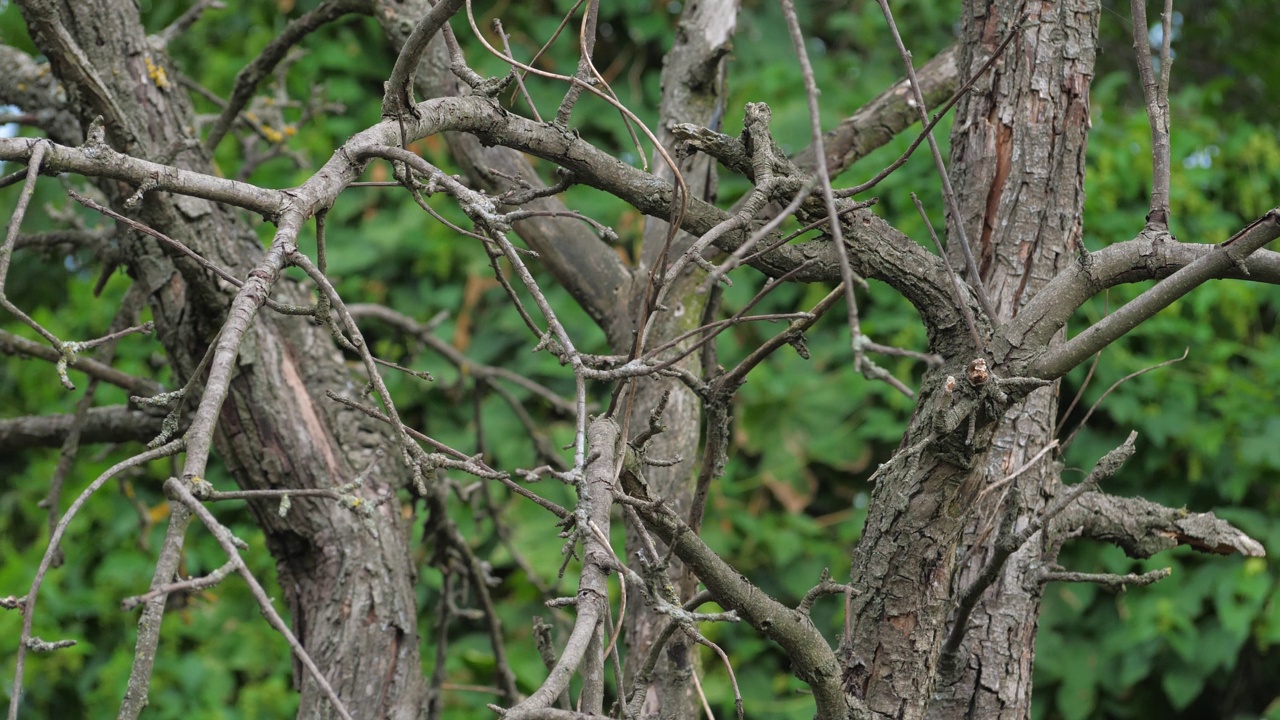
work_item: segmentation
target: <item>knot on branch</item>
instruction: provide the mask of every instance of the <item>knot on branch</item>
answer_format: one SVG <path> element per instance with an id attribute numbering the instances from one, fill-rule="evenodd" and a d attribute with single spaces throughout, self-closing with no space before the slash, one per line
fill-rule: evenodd
<path id="1" fill-rule="evenodd" d="M 971 385 L 975 387 L 985 385 L 989 380 L 991 375 L 985 359 L 981 358 L 977 358 L 970 363 L 966 372 L 966 377 Z"/>

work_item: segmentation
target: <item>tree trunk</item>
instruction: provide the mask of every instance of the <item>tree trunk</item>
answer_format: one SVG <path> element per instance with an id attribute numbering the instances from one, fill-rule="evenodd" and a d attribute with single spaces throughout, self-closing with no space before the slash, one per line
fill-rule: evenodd
<path id="1" fill-rule="evenodd" d="M 681 159 L 670 126 L 675 123 L 691 123 L 717 130 L 724 113 L 725 60 L 736 25 L 739 0 L 700 0 L 689 3 L 682 14 L 674 46 L 666 55 L 662 74 L 662 98 L 655 135 L 678 165 L 690 196 L 715 203 L 717 162 L 701 152 Z M 649 415 L 666 393 L 667 400 L 662 420 L 667 430 L 651 439 L 647 449 L 649 457 L 659 460 L 682 460 L 674 465 L 649 467 L 646 471 L 653 493 L 669 500 L 682 517 L 688 517 L 694 494 L 692 479 L 703 428 L 702 401 L 687 385 L 668 376 L 639 379 L 629 426 L 631 439 L 647 429 Z M 675 632 L 668 641 L 640 708 L 641 718 L 697 718 L 700 709 L 691 678 L 698 668 L 691 641 L 684 633 Z M 675 282 L 664 309 L 659 309 L 645 348 L 658 346 L 704 324 L 710 293 L 698 291 L 708 274 L 691 265 Z M 687 233 L 678 232 L 667 247 L 668 223 L 650 216 L 645 223 L 631 313 L 642 305 L 650 273 L 666 272 L 659 262 L 670 266 L 696 239 Z M 628 656 L 627 677 L 633 676 L 669 621 L 637 603 L 629 607 L 626 631 L 633 652 Z M 682 601 L 688 601 L 697 590 L 697 581 L 674 557 L 670 575 Z M 702 350 L 683 359 L 677 367 L 702 377 Z M 671 170 L 655 150 L 651 159 L 653 174 L 674 183 Z M 643 549 L 636 528 L 629 528 L 626 550 L 631 558 Z M 631 347 L 620 347 L 614 352 L 628 352 Z"/>
<path id="2" fill-rule="evenodd" d="M 341 699 L 363 717 L 417 718 L 426 710 L 426 687 L 419 658 L 413 568 L 406 564 L 408 536 L 394 495 L 409 477 L 394 452 L 377 462 L 378 452 L 396 445 L 388 429 L 325 398 L 326 389 L 345 393 L 352 379 L 327 331 L 302 318 L 276 316 L 267 311 L 257 315 L 238 359 L 238 371 L 220 415 L 214 444 L 234 479 L 243 489 L 334 488 L 374 465 L 361 492 L 370 503 L 391 497 L 372 517 L 372 531 L 363 527 L 358 516 L 334 501 L 298 498 L 283 519 L 275 501 L 249 502 L 274 557 L 297 635 Z M 183 92 L 147 73 L 150 67 L 172 68 L 162 51 L 147 40 L 134 0 L 25 0 L 18 2 L 38 45 L 50 60 L 85 128 L 95 115 L 104 116 L 107 141 L 117 151 L 215 175 L 208 156 L 193 143 L 194 114 Z M 234 290 L 211 273 L 146 236 L 121 233 L 121 247 L 130 276 L 146 288 L 158 333 L 179 383 L 190 377 L 222 324 Z M 153 192 L 144 197 L 137 218 L 243 278 L 263 255 L 263 249 L 242 213 L 207 201 Z M 330 717 L 333 709 L 306 673 L 294 672 L 301 689 L 300 718 Z M 135 189 L 109 180 L 99 183 L 118 210 Z M 305 303 L 305 294 L 287 279 L 276 285 L 275 298 L 287 303 Z"/>
<path id="3" fill-rule="evenodd" d="M 1093 1 L 1028 6 L 1017 2 L 968 2 L 964 8 L 962 46 L 966 50 L 961 67 L 974 74 L 1027 8 L 1033 12 L 1004 56 L 958 105 L 953 129 L 951 171 L 957 190 L 962 219 L 979 261 L 981 274 L 1002 323 L 1016 316 L 1022 304 L 1072 261 L 1082 233 L 1085 160 L 1099 8 Z M 971 616 L 954 672 L 940 679 L 930 718 L 1016 719 L 1029 717 L 1035 637 L 1043 585 L 1032 578 L 1031 571 L 1055 560 L 1040 533 L 1012 556 Z M 967 553 L 955 585 L 966 588 L 988 560 L 1004 507 L 1012 503 L 1018 512 L 1017 528 L 1039 515 L 1061 486 L 1055 452 L 1003 488 L 989 494 L 972 515 L 962 545 Z M 993 448 L 982 466 L 984 488 L 1021 468 L 1056 436 L 1057 387 L 1040 389 L 1009 411 L 996 431 Z"/>
<path id="4" fill-rule="evenodd" d="M 879 717 L 1022 718 L 1029 714 L 1033 649 L 1041 586 L 1027 578 L 1031 569 L 1047 561 L 1042 543 L 1035 539 L 1013 556 L 974 612 L 955 662 L 938 667 L 940 645 L 952 631 L 957 598 L 987 563 L 1005 508 L 1013 502 L 1020 527 L 1043 510 L 1058 484 L 1051 458 L 989 494 L 982 491 L 1026 464 L 1055 434 L 1056 387 L 1038 389 L 997 416 L 980 401 L 971 418 L 958 419 L 940 377 L 962 378 L 963 365 L 983 352 L 955 358 L 950 348 L 934 348 L 948 359 L 948 366 L 926 377 L 904 446 L 877 483 L 864 537 L 854 554 L 852 576 L 859 589 L 851 601 L 851 636 L 841 648 L 850 703 Z M 959 104 L 954 124 L 951 174 L 964 224 L 1000 324 L 1015 316 L 1020 306 L 1070 261 L 1070 251 L 1080 238 L 1089 84 L 1092 78 L 1098 8 L 1090 2 L 1039 6 L 1001 59 Z M 961 77 L 976 72 L 1012 29 L 1024 7 L 1016 2 L 969 2 L 965 8 Z M 953 258 L 963 264 L 951 227 Z M 1012 369 L 995 366 L 996 377 L 1008 377 Z M 951 432 L 948 444 L 936 440 Z"/>

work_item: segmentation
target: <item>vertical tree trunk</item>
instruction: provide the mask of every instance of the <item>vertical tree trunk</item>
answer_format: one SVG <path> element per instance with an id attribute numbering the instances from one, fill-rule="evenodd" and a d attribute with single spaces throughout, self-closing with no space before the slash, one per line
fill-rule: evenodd
<path id="1" fill-rule="evenodd" d="M 1057 482 L 1047 461 L 1002 491 L 984 494 L 982 490 L 1024 464 L 1050 441 L 1055 428 L 1056 388 L 1043 388 L 1009 406 L 991 405 L 982 392 L 965 387 L 964 370 L 971 358 L 994 359 L 972 348 L 935 347 L 948 364 L 924 377 L 915 414 L 902 447 L 876 484 L 864 537 L 854 552 L 852 577 L 858 588 L 850 600 L 850 634 L 841 647 L 846 692 L 851 706 L 876 718 L 1025 717 L 1029 708 L 1032 656 L 1040 587 L 1026 581 L 1029 568 L 1043 560 L 1038 543 L 1017 554 L 976 612 L 958 660 L 959 670 L 939 677 L 939 650 L 951 630 L 958 595 L 985 564 L 1005 503 L 1018 503 L 1022 523 L 1043 509 Z M 957 191 L 963 221 L 998 316 L 994 325 L 1007 320 L 1067 262 L 1080 233 L 1089 84 L 1092 77 L 1097 15 L 1096 3 L 1037 5 L 1003 58 L 960 104 L 954 124 L 951 176 Z M 961 72 L 975 72 L 1013 28 L 1024 8 L 1019 2 L 966 2 Z M 994 375 L 1007 378 L 1006 368 L 995 365 Z M 975 405 L 964 405 L 962 397 L 978 398 Z"/>
<path id="2" fill-rule="evenodd" d="M 1089 89 L 1093 76 L 1099 6 L 1092 0 L 1046 4 L 977 0 L 964 4 L 961 76 L 976 72 L 1025 11 L 1031 14 L 1004 56 L 958 105 L 953 128 L 951 173 L 958 195 L 961 217 L 980 263 L 980 273 L 1002 323 L 1016 316 L 1021 306 L 1072 260 L 1081 240 L 1086 141 L 1089 124 Z M 1042 533 L 1013 555 L 972 614 L 955 670 L 941 677 L 929 714 L 930 718 L 1018 719 L 1030 716 L 1033 651 L 1043 585 L 1029 578 L 1032 570 L 1056 558 L 1048 557 Z M 1002 489 L 988 494 L 972 514 L 961 546 L 966 554 L 954 587 L 966 588 L 987 561 L 1005 506 L 1016 505 L 1021 526 L 1040 513 L 1060 486 L 1054 453 Z M 994 433 L 993 446 L 981 468 L 981 487 L 989 487 L 1023 466 L 1056 436 L 1057 387 L 1039 389 L 1009 411 Z"/>
<path id="3" fill-rule="evenodd" d="M 393 493 L 406 484 L 407 474 L 392 451 L 373 468 L 362 491 L 370 502 L 392 496 L 374 516 L 372 532 L 351 512 L 333 501 L 299 498 L 283 519 L 274 501 L 250 503 L 274 557 L 297 635 L 343 701 L 361 717 L 417 718 L 426 710 L 426 688 L 419 659 L 413 569 L 407 565 L 407 534 Z M 345 483 L 374 463 L 380 448 L 395 448 L 387 429 L 324 398 L 326 389 L 344 392 L 351 379 L 328 333 L 301 318 L 276 316 L 265 310 L 257 316 L 240 354 L 238 370 L 221 413 L 214 444 L 236 482 L 244 489 L 329 488 Z M 148 68 L 171 66 L 161 50 L 148 41 L 134 0 L 23 0 L 18 3 L 37 42 L 67 90 L 84 126 L 96 115 L 104 116 L 107 141 L 118 151 L 195 170 L 214 175 L 208 156 L 193 146 L 194 113 L 171 72 L 163 83 Z M 202 268 L 145 236 L 121 235 L 121 247 L 131 277 L 146 288 L 158 333 L 179 383 L 190 377 L 223 320 L 233 289 Z M 146 195 L 136 217 L 242 278 L 262 255 L 262 247 L 242 214 L 202 200 L 153 192 Z M 297 673 L 301 688 L 300 718 L 331 717 L 331 707 L 306 673 Z M 276 286 L 275 298 L 287 303 L 305 303 L 305 294 L 286 280 Z M 136 190 L 108 180 L 99 184 L 116 206 Z"/>
<path id="4" fill-rule="evenodd" d="M 670 128 L 673 123 L 692 123 L 717 129 L 724 112 L 725 60 L 737 22 L 739 0 L 693 0 L 682 13 L 675 43 L 664 60 L 659 118 L 655 135 L 679 166 L 690 196 L 715 203 L 717 161 L 701 152 L 680 160 Z M 668 399 L 662 420 L 668 430 L 649 441 L 649 456 L 661 460 L 682 459 L 678 464 L 646 468 L 647 478 L 655 495 L 668 499 L 682 517 L 688 517 L 693 498 L 692 472 L 696 465 L 703 424 L 701 400 L 687 385 L 673 378 L 639 379 L 629 433 L 633 437 L 646 429 L 649 415 L 666 392 Z M 697 717 L 699 709 L 691 678 L 698 666 L 689 639 L 681 632 L 671 635 L 640 709 L 641 716 L 677 719 Z M 653 348 L 703 324 L 710 293 L 697 291 L 707 274 L 693 265 L 675 281 L 665 310 L 660 310 L 645 347 Z M 668 621 L 636 603 L 628 610 L 627 633 L 631 649 L 626 675 L 631 678 Z M 660 272 L 669 224 L 651 217 L 646 220 L 632 309 L 641 306 L 650 273 Z M 672 580 L 685 602 L 696 592 L 696 581 L 673 559 Z M 695 238 L 681 231 L 672 240 L 664 260 L 668 266 L 688 248 Z M 655 150 L 651 159 L 654 175 L 674 183 L 672 171 Z M 680 362 L 679 368 L 701 377 L 701 352 L 695 352 Z M 628 530 L 627 553 L 632 557 L 643 548 L 634 528 Z M 629 346 L 614 350 L 627 353 Z"/>

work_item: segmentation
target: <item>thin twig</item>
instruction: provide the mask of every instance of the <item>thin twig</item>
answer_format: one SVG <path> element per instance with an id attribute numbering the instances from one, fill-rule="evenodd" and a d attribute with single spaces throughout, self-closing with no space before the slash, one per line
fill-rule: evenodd
<path id="1" fill-rule="evenodd" d="M 530 109 L 536 121 L 543 122 L 536 106 L 528 92 L 521 74 L 515 73 L 515 81 L 518 92 L 523 96 Z M 502 41 L 504 50 L 508 56 L 514 56 L 509 43 L 509 37 L 503 29 L 500 18 L 494 18 L 493 23 L 494 29 Z"/>
<path id="2" fill-rule="evenodd" d="M 1124 383 L 1151 371 L 1165 367 L 1185 360 L 1189 354 L 1189 346 L 1184 348 L 1184 352 L 1181 356 L 1152 365 L 1126 375 L 1116 381 L 1104 391 L 1092 405 L 1068 437 L 1061 443 L 1063 451 L 1070 445 L 1078 433 L 1083 429 L 1094 412 L 1108 395 Z"/>
<path id="3" fill-rule="evenodd" d="M 1050 452 L 1060 447 L 1056 438 L 1040 449 L 1037 453 L 1018 468 L 1000 480 L 992 483 L 982 489 L 974 503 L 975 507 L 985 496 L 1010 483 L 1032 468 L 1044 457 Z"/>
<path id="4" fill-rule="evenodd" d="M 159 596 L 146 603 L 139 617 L 136 643 L 129 677 L 117 720 L 137 720 L 148 703 L 148 691 L 159 644 L 163 616 L 167 606 L 167 596 Z M 173 581 L 177 575 L 182 558 L 185 535 L 192 516 L 190 510 L 182 503 L 170 505 L 169 522 L 150 586 L 156 588 Z"/>
<path id="5" fill-rule="evenodd" d="M 862 336 L 858 309 L 854 288 L 854 279 L 831 186 L 831 180 L 828 172 L 822 134 L 817 85 L 801 31 L 793 0 L 782 0 L 782 9 L 799 62 L 805 88 L 810 122 L 810 131 L 815 151 L 815 172 L 830 223 L 829 230 L 837 255 L 847 309 L 847 318 L 855 368 L 861 372 L 866 361 L 859 340 Z"/>
<path id="6" fill-rule="evenodd" d="M 161 386 L 153 380 L 129 375 L 95 359 L 78 356 L 68 362 L 67 367 L 84 373 L 92 379 L 96 379 L 124 389 L 133 395 L 150 396 L 160 392 Z M 57 350 L 0 329 L 0 353 L 31 357 L 55 363 L 63 357 Z"/>
<path id="7" fill-rule="evenodd" d="M 162 47 L 168 47 L 174 40 L 197 22 L 206 9 L 222 9 L 226 7 L 221 0 L 198 0 L 181 15 L 168 26 L 155 35 L 152 39 Z"/>
<path id="8" fill-rule="evenodd" d="M 929 218 L 916 194 L 912 192 L 910 196 L 917 208 L 918 212 L 925 223 L 928 233 L 950 277 L 955 300 L 970 332 L 975 352 L 979 355 L 984 354 L 986 346 L 978 332 L 973 314 L 966 299 L 962 282 L 951 263 L 949 254 L 942 245 Z"/>
<path id="9" fill-rule="evenodd" d="M 617 100 L 575 77 L 545 71 L 520 62 L 494 48 L 479 30 L 473 14 L 470 0 L 466 0 L 467 16 L 475 35 L 489 52 L 514 67 L 547 78 L 578 85 L 616 108 L 642 131 L 671 170 L 674 176 L 677 192 L 673 199 L 674 228 L 682 224 L 686 210 L 688 188 L 678 166 L 656 137 L 636 115 Z"/>
<path id="10" fill-rule="evenodd" d="M 244 282 L 226 270 L 205 258 L 179 241 L 142 223 L 127 217 L 71 189 L 66 190 L 71 198 L 85 207 L 115 220 L 138 232 L 157 239 L 194 261 L 237 289 L 243 288 Z M 281 304 L 268 297 L 264 300 L 267 307 L 283 314 L 298 314 L 295 309 Z"/>
<path id="11" fill-rule="evenodd" d="M 248 586 L 268 624 L 284 637 L 294 654 L 310 674 L 323 695 L 329 700 L 337 714 L 345 720 L 354 720 L 344 704 L 307 651 L 276 610 L 270 597 L 244 562 L 232 533 L 216 519 L 202 503 L 195 498 L 187 487 L 187 481 L 171 478 L 164 485 L 166 494 L 180 502 L 196 515 L 215 538 Z"/>
<path id="12" fill-rule="evenodd" d="M 305 36 L 322 26 L 349 13 L 372 14 L 374 4 L 367 0 L 326 0 L 314 9 L 292 21 L 263 49 L 261 53 L 237 74 L 231 95 L 204 142 L 205 150 L 214 151 L 252 96 L 259 82 L 271 72 Z"/>
<path id="13" fill-rule="evenodd" d="M 1162 568 L 1139 574 L 1133 574 L 1087 573 L 1044 570 L 1038 576 L 1039 581 L 1043 583 L 1054 582 L 1084 582 L 1101 585 L 1114 593 L 1122 592 L 1129 586 L 1144 586 L 1152 584 L 1168 577 L 1172 572 L 1170 568 Z"/>
<path id="14" fill-rule="evenodd" d="M 232 573 L 236 571 L 236 564 L 234 560 L 228 562 L 206 575 L 165 584 L 142 595 L 125 598 L 121 603 L 121 609 L 126 612 L 157 598 L 177 592 L 188 592 L 207 589 L 216 586 Z"/>
<path id="15" fill-rule="evenodd" d="M 1003 54 L 1021 28 L 1020 22 L 1014 26 L 994 52 L 975 73 L 940 106 L 904 152 L 893 162 L 870 179 L 856 186 L 836 191 L 836 196 L 842 198 L 855 196 L 873 188 L 904 164 L 946 114 L 994 64 Z"/>
<path id="16" fill-rule="evenodd" d="M 93 494 L 106 482 L 125 470 L 180 451 L 183 445 L 181 441 L 173 441 L 159 448 L 143 452 L 113 465 L 85 488 L 60 519 L 50 538 L 22 607 L 22 628 L 15 661 L 15 673 L 8 713 L 9 720 L 16 720 L 22 693 L 22 682 L 25 656 L 31 636 L 36 600 L 45 575 L 58 553 L 60 542 L 67 528 L 78 512 Z"/>
<path id="17" fill-rule="evenodd" d="M 8 311 L 51 343 L 55 349 L 62 353 L 64 343 L 51 332 L 47 330 L 10 301 L 5 290 L 8 272 L 19 229 L 34 191 L 40 168 L 48 146 L 48 142 L 37 142 L 33 147 L 26 171 L 24 185 L 10 218 L 4 243 L 0 248 L 0 306 Z M 64 377 L 63 384 L 69 390 L 74 389 Z"/>

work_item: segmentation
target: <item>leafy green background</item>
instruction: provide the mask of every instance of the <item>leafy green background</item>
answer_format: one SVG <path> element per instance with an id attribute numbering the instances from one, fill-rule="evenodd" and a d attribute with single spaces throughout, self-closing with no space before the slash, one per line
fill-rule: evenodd
<path id="1" fill-rule="evenodd" d="M 1280 288 L 1217 281 L 1201 288 L 1104 353 L 1087 388 L 1082 367 L 1063 383 L 1064 398 L 1083 392 L 1082 404 L 1060 426 L 1069 432 L 1112 382 L 1191 348 L 1187 360 L 1129 381 L 1105 398 L 1071 447 L 1065 462 L 1082 471 L 1136 428 L 1140 449 L 1108 489 L 1228 517 L 1273 551 L 1280 550 L 1277 393 L 1280 358 L 1275 334 Z M 1170 580 L 1116 597 L 1089 585 L 1050 586 L 1040 623 L 1034 712 L 1037 718 L 1280 718 L 1280 613 L 1275 598 L 1280 575 L 1270 560 L 1209 557 L 1178 551 L 1137 563 L 1108 547 L 1072 542 L 1060 561 L 1071 570 L 1124 572 L 1172 566 Z M 865 515 L 868 474 L 893 451 L 912 406 L 881 384 L 868 383 L 851 372 L 844 322 L 833 314 L 809 335 L 810 361 L 785 350 L 758 369 L 739 395 L 729 472 L 714 492 L 704 536 L 766 590 L 795 603 L 827 566 L 841 580 Z M 1230 1 L 1187 8 L 1174 44 L 1173 231 L 1188 242 L 1219 242 L 1273 205 L 1280 185 L 1280 145 L 1267 98 L 1280 84 L 1267 18 L 1255 2 Z M 70 528 L 64 565 L 50 573 L 37 605 L 36 634 L 46 639 L 75 638 L 77 647 L 29 659 L 22 718 L 113 715 L 130 665 L 137 613 L 120 611 L 119 599 L 145 591 L 168 511 L 158 486 L 174 469 L 159 461 L 98 492 Z M 509 367 L 569 395 L 569 376 L 544 354 L 530 354 L 527 333 L 496 287 L 481 248 L 448 232 L 390 190 L 365 188 L 346 191 L 330 215 L 330 267 L 349 300 L 383 302 L 422 321 L 447 311 L 437 333 L 479 362 Z M 242 584 L 233 578 L 211 590 L 176 598 L 167 616 L 147 717 L 279 718 L 296 709 L 287 650 L 265 625 Z M 298 107 L 262 106 L 263 117 L 276 128 L 297 124 L 286 146 L 306 163 L 281 158 L 263 163 L 247 179 L 273 188 L 298 184 L 346 137 L 378 119 L 381 88 L 393 58 L 369 19 L 350 19 L 317 31 L 279 89 L 298 103 L 315 97 L 344 105 L 302 125 Z M 1129 46 L 1127 6 L 1103 9 L 1087 183 L 1086 244 L 1092 250 L 1136 235 L 1147 208 L 1150 142 Z M 458 526 L 492 564 L 512 664 L 525 691 L 544 677 L 531 637 L 531 617 L 541 614 L 563 631 L 571 616 L 545 608 L 521 566 L 527 562 L 551 586 L 562 558 L 550 515 L 496 489 L 451 501 Z M 371 323 L 368 333 L 380 356 L 435 374 L 434 384 L 389 374 L 407 421 L 457 448 L 483 448 L 496 467 L 531 466 L 536 456 L 519 423 L 495 393 L 390 329 Z M 857 108 L 901 74 L 876 2 L 801 2 L 828 126 Z M 726 130 L 738 131 L 745 101 L 769 101 L 778 140 L 792 151 L 807 144 L 807 112 L 777 3 L 747 0 L 731 58 Z M 11 297 L 62 337 L 84 339 L 103 334 L 128 283 L 117 273 L 99 299 L 90 293 L 100 271 L 87 256 L 20 252 L 8 279 Z M 628 105 L 652 122 L 663 55 L 676 25 L 680 2 L 619 0 L 603 4 L 596 62 Z M 178 67 L 200 85 L 225 96 L 242 64 L 315 0 L 259 0 L 212 11 L 170 48 Z M 24 593 L 48 539 L 43 499 L 58 453 L 42 449 L 0 459 L 0 595 Z M 813 705 L 774 648 L 743 627 L 722 624 L 706 630 L 728 652 L 752 717 L 809 718 Z M 492 659 L 482 624 L 458 618 L 451 627 L 446 708 L 461 717 L 481 713 L 492 696 L 465 688 L 491 684 Z M 71 411 L 83 390 L 64 392 L 47 364 L 6 359 L 0 366 L 0 416 Z M 879 211 L 915 238 L 924 234 L 906 193 L 918 192 L 940 225 L 941 205 L 929 160 L 921 154 L 878 188 Z M 480 26 L 501 16 L 516 53 L 527 60 L 553 32 L 567 1 L 480 3 Z M 886 287 L 875 285 L 859 298 L 866 330 L 880 342 L 920 348 L 924 338 L 912 309 Z M 950 43 L 959 3 L 923 0 L 893 4 L 903 33 L 921 61 Z M 616 113 L 585 99 L 574 118 L 586 138 L 635 162 L 637 156 Z M 618 229 L 621 253 L 633 252 L 642 218 L 599 193 L 574 190 L 570 204 Z M 417 548 L 424 657 L 431 658 L 441 580 L 421 542 Z M 222 505 L 215 510 L 253 548 L 245 555 L 257 576 L 274 589 L 274 566 L 246 510 Z M 155 339 L 135 337 L 120 343 L 116 366 L 169 382 Z M 565 293 L 547 283 L 549 297 L 586 350 L 605 351 L 603 337 Z M 88 448 L 79 457 L 62 506 L 99 473 L 134 448 Z M 47 206 L 101 223 L 71 207 L 55 181 L 42 180 L 24 231 L 52 228 Z M 221 549 L 203 533 L 191 532 L 183 573 L 202 574 L 222 565 Z M 568 442 L 572 426 L 545 402 L 511 385 L 555 444 Z M 0 613 L 0 700 L 7 700 L 20 617 Z M 747 324 L 721 336 L 720 357 L 728 364 L 778 328 Z M 760 311 L 792 311 L 812 306 L 826 289 L 796 285 L 771 294 Z M 729 676 L 707 652 L 703 684 L 718 712 L 732 712 Z M 188 5 L 174 0 L 139 0 L 150 29 L 159 30 Z M 1114 290 L 1082 310 L 1079 328 L 1142 291 L 1135 285 Z M 32 51 L 15 7 L 0 8 L 0 40 Z M 906 147 L 903 137 L 851 169 L 850 184 L 871 175 Z M 245 159 L 239 144 L 228 138 L 216 155 L 220 171 L 235 176 Z M 725 293 L 726 308 L 742 307 L 760 285 L 745 274 Z M 563 87 L 535 81 L 529 87 L 544 114 L 556 106 Z M 568 34 L 549 50 L 555 68 L 572 68 L 575 46 Z M 820 627 L 839 628 L 839 604 L 827 599 L 814 610 Z M 415 148 L 443 167 L 451 167 L 440 140 L 427 138 Z M 468 46 L 468 58 L 482 72 L 501 72 L 497 61 Z M 909 382 L 917 367 L 887 358 L 884 365 Z M 96 404 L 124 403 L 124 392 L 103 386 Z M 536 490 L 565 503 L 568 491 L 548 480 Z M 742 180 L 724 179 L 722 200 L 746 190 Z M 508 543 L 499 540 L 493 517 L 512 528 Z M 11 209 L 17 190 L 0 192 L 0 208 Z M 460 222 L 445 197 L 433 207 Z M 230 481 L 215 467 L 210 478 L 224 488 Z M 278 89 L 267 81 L 258 94 L 274 98 Z M 31 336 L 5 317 L 4 329 Z"/>

